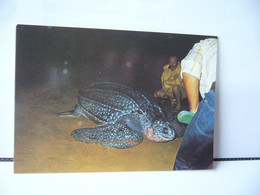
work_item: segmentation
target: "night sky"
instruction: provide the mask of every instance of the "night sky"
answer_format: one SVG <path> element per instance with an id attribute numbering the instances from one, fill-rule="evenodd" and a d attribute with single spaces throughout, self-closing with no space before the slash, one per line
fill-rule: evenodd
<path id="1" fill-rule="evenodd" d="M 158 33 L 92 29 L 70 28 L 57 27 L 17 25 L 16 50 L 16 86 L 33 87 L 40 85 L 45 85 L 55 87 L 77 86 L 78 85 L 82 86 L 101 81 L 114 81 L 151 92 L 160 88 L 160 78 L 162 71 L 163 65 L 167 64 L 170 56 L 177 55 L 180 61 L 184 58 L 195 43 L 213 36 L 182 35 L 178 34 Z"/>

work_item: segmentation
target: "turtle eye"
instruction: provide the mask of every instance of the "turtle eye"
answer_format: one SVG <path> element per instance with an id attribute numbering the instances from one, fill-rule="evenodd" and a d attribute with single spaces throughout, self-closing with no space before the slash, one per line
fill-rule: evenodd
<path id="1" fill-rule="evenodd" d="M 139 113 L 137 114 L 142 114 L 142 111 L 138 109 L 135 110 L 135 112 Z"/>
<path id="2" fill-rule="evenodd" d="M 168 128 L 163 128 L 163 132 L 164 134 L 168 134 Z"/>

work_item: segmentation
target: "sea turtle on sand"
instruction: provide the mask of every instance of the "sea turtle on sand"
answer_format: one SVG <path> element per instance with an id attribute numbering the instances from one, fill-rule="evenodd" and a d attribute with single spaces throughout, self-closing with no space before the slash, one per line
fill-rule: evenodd
<path id="1" fill-rule="evenodd" d="M 150 141 L 161 142 L 166 142 L 175 139 L 175 131 L 172 127 L 166 120 L 166 118 L 161 108 L 153 97 L 132 88 L 120 84 L 107 82 L 103 82 L 94 84 L 83 90 L 79 91 L 78 104 L 74 106 L 74 110 L 72 111 L 60 113 L 60 116 L 72 116 L 77 117 L 82 116 L 96 122 L 98 124 L 96 127 L 88 128 L 82 128 L 73 130 L 71 134 L 76 140 L 90 144 L 98 144 L 121 149 L 133 147 L 141 143 L 144 137 Z"/>

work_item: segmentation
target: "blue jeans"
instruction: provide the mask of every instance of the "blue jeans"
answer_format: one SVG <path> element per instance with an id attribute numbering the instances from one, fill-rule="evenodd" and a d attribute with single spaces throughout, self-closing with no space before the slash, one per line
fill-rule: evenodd
<path id="1" fill-rule="evenodd" d="M 213 132 L 214 128 L 215 94 L 215 88 L 206 93 L 204 99 L 200 103 L 197 111 L 193 118 L 187 127 L 184 134 L 181 146 L 177 154 L 173 170 L 203 169 L 208 168 L 213 161 Z"/>

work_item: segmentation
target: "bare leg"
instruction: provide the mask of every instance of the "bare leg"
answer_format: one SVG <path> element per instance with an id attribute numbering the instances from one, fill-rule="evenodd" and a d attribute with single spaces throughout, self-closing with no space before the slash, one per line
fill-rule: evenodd
<path id="1" fill-rule="evenodd" d="M 181 110 L 181 100 L 182 98 L 181 89 L 179 85 L 173 85 L 172 87 L 173 93 L 175 97 L 177 102 L 176 109 L 177 110 Z"/>

